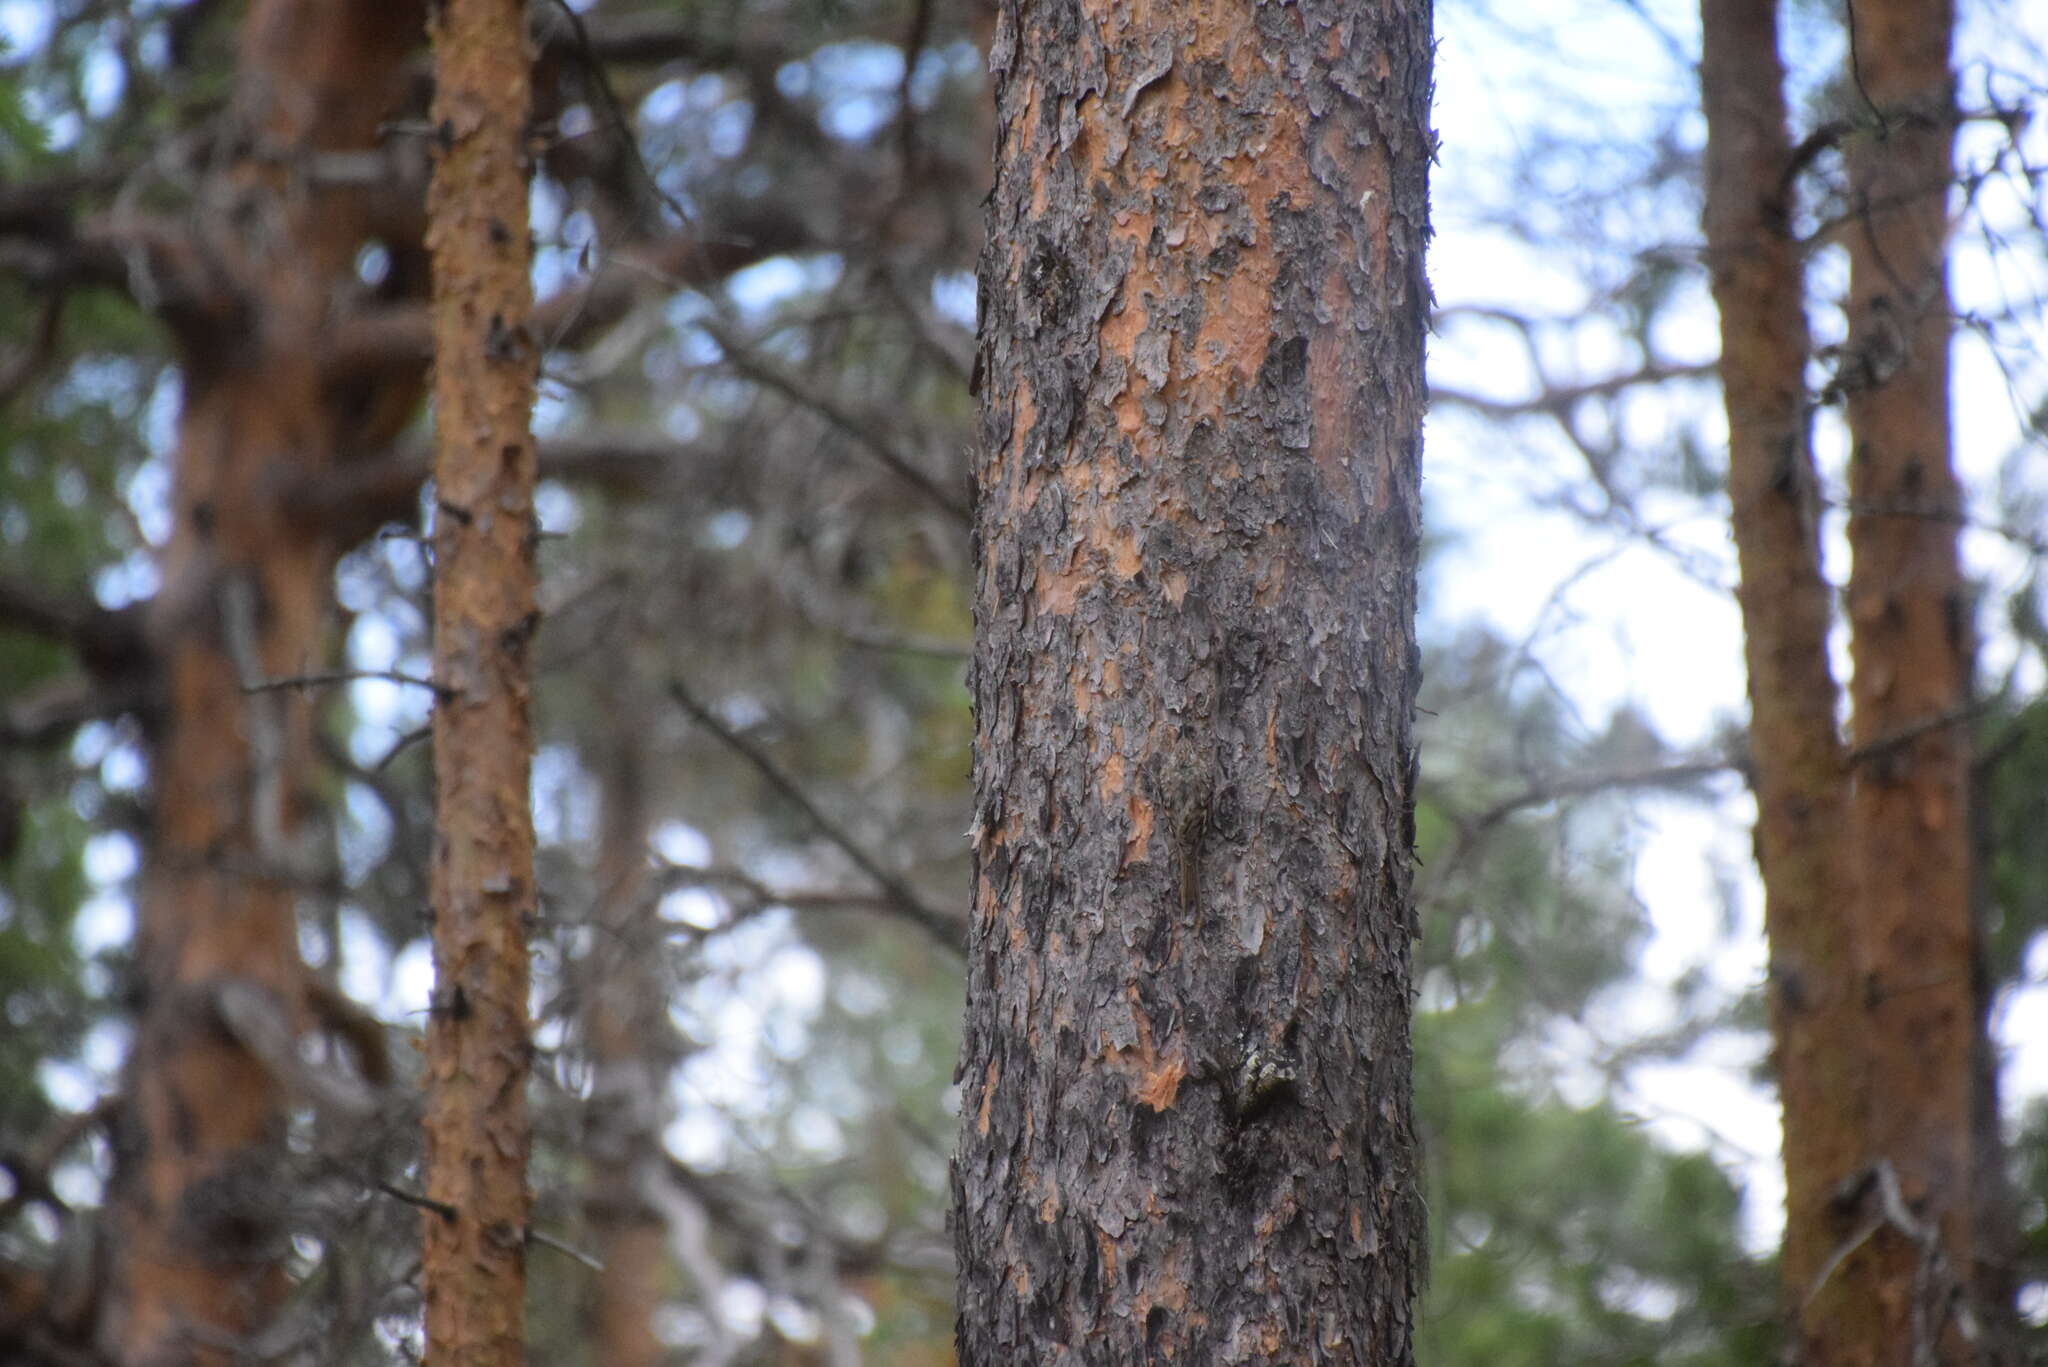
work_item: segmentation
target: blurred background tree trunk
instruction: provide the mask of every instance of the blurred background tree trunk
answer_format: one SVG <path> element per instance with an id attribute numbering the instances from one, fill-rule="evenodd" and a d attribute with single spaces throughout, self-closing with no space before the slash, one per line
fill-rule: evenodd
<path id="1" fill-rule="evenodd" d="M 1849 256 L 1848 337 L 1834 379 L 1847 408 L 1850 576 L 1844 597 L 1852 657 L 1849 833 L 1859 892 L 1858 984 L 1871 1063 L 1861 1189 L 1843 1193 L 1840 1210 L 1877 1228 L 1849 1262 L 1868 1260 L 1883 1314 L 1859 1306 L 1841 1321 L 1869 1361 L 2007 1362 L 2013 1325 L 2009 1246 L 1994 1232 L 1991 1194 L 2005 1189 L 1996 1113 L 1979 1095 L 1996 1075 L 1987 1063 L 1985 970 L 1974 883 L 1971 757 L 1976 639 L 1974 592 L 1961 575 L 1956 538 L 1966 515 L 1951 450 L 1951 340 L 1955 324 L 1947 273 L 1957 105 L 1950 55 L 1956 13 L 1951 0 L 1857 0 L 1850 27 L 1852 82 L 1861 101 L 1844 146 L 1850 203 L 1840 235 Z M 1900 1196 L 1914 1221 L 1898 1218 Z"/>
<path id="2" fill-rule="evenodd" d="M 1739 564 L 1751 706 L 1749 761 L 1758 810 L 1756 836 L 1771 957 L 1769 995 L 1776 1072 L 1783 1111 L 1787 1210 L 1782 1263 L 1784 1300 L 1804 1342 L 1817 1349 L 1828 1341 L 1825 1316 L 1861 1313 L 1860 1289 L 1845 1279 L 1818 1299 L 1811 1295 L 1842 1241 L 1833 1208 L 1836 1185 L 1862 1161 L 1865 1087 L 1855 966 L 1859 928 L 1851 914 L 1854 886 L 1845 840 L 1847 794 L 1837 716 L 1840 697 L 1828 655 L 1834 596 L 1820 562 L 1821 487 L 1812 454 L 1804 264 L 1792 218 L 1793 151 L 1787 131 L 1776 0 L 1704 0 L 1701 86 L 1708 129 L 1705 178 L 1709 262 L 1722 330 L 1721 376 L 1729 427 L 1729 495 Z"/>
<path id="3" fill-rule="evenodd" d="M 1775 0 L 1705 0 L 1702 84 L 1708 122 L 1707 229 L 1723 339 L 1722 377 L 1730 432 L 1730 493 L 1741 571 L 1752 707 L 1750 753 L 1771 950 L 1771 1001 L 1788 1192 L 1783 1291 L 1802 1361 L 1858 1364 L 2007 1362 L 2014 1324 L 2004 1177 L 1972 849 L 1970 738 L 1974 628 L 1955 543 L 1965 513 L 1950 454 L 1949 349 L 1953 320 L 1946 280 L 1955 106 L 1948 54 L 1954 16 L 1949 4 L 1862 0 L 1851 15 L 1849 71 L 1839 84 L 1844 115 L 1794 150 L 1786 132 Z M 1811 454 L 1804 254 L 1793 227 L 1800 171 L 1838 144 L 1849 174 L 1839 235 L 1849 249 L 1848 336 L 1822 400 L 1845 403 L 1850 444 L 1848 526 L 1853 562 L 1845 598 L 1852 659 L 1849 743 L 1837 737 L 1840 696 L 1828 660 L 1834 597 L 1819 560 L 1821 493 Z"/>
<path id="4" fill-rule="evenodd" d="M 294 899 L 325 867 L 305 835 L 312 743 L 308 690 L 288 683 L 322 663 L 337 542 L 326 527 L 295 518 L 284 496 L 292 482 L 330 471 L 349 447 L 384 445 L 416 404 L 421 377 L 398 370 L 374 390 L 335 391 L 319 368 L 334 293 L 349 276 L 365 236 L 390 232 L 372 199 L 317 174 L 323 157 L 368 152 L 409 91 L 405 58 L 417 45 L 418 10 L 345 0 L 259 0 L 244 19 L 235 92 L 236 153 L 206 183 L 194 237 L 152 263 L 181 358 L 184 392 L 172 495 L 173 526 L 147 628 L 158 652 L 161 710 L 152 757 L 153 819 L 137 896 L 140 1013 L 116 1130 L 104 1347 L 121 1364 L 231 1363 L 257 1343 L 284 1295 L 290 1188 L 279 1167 L 288 1104 L 309 1100 L 298 1072 L 301 1033 L 324 1024 L 299 952 Z"/>
<path id="5" fill-rule="evenodd" d="M 960 1262 L 958 1355 L 968 1367 L 1063 1361 L 1407 1362 L 1421 1273 L 1422 1211 L 1411 1109 L 1411 717 L 1419 681 L 1414 647 L 1431 39 L 1427 4 L 1187 10 L 1007 4 L 993 43 L 1000 130 L 981 281 L 975 696 L 976 854 L 953 1232 Z"/>
<path id="6" fill-rule="evenodd" d="M 667 1259 L 663 1219 L 647 1194 L 665 1170 L 661 1130 L 667 1116 L 666 1081 L 677 1063 L 665 992 L 665 935 L 657 917 L 648 854 L 650 832 L 646 746 L 630 720 L 642 713 L 622 687 L 612 687 L 604 710 L 600 781 L 601 846 L 595 869 L 597 900 L 592 936 L 581 982 L 581 1012 L 592 1077 L 583 1157 L 590 1173 L 585 1204 L 595 1252 L 606 1271 L 595 1280 L 592 1325 L 599 1362 L 618 1367 L 658 1367 L 665 1351 L 654 1331 L 654 1316 L 664 1300 Z"/>

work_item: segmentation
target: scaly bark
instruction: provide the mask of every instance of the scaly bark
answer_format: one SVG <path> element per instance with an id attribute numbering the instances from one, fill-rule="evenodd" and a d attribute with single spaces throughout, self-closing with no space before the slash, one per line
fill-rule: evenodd
<path id="1" fill-rule="evenodd" d="M 993 43 L 1000 130 L 981 285 L 982 448 L 977 472 L 976 819 L 961 1147 L 954 1174 L 961 1363 L 1406 1363 L 1423 1242 L 1411 1113 L 1409 831 L 1427 170 L 1431 11 L 1426 3 L 1177 4 L 1010 0 Z"/>
<path id="2" fill-rule="evenodd" d="M 330 0 L 257 0 L 245 20 L 234 108 L 243 157 L 209 180 L 192 221 L 218 289 L 207 301 L 185 300 L 172 316 L 184 387 L 172 500 L 175 520 L 149 625 L 166 683 L 159 727 L 152 736 L 153 823 L 138 891 L 138 1025 L 116 1124 L 101 1351 L 120 1364 L 226 1364 L 270 1322 L 286 1289 L 288 1180 L 282 1170 L 287 1081 L 300 1033 L 318 1024 L 317 993 L 298 955 L 291 886 L 306 864 L 299 839 L 310 755 L 310 701 L 300 690 L 244 692 L 244 682 L 297 675 L 320 662 L 336 541 L 291 524 L 277 494 L 292 480 L 329 470 L 347 450 L 391 439 L 388 412 L 413 408 L 422 377 L 397 370 L 379 382 L 377 404 L 331 391 L 318 369 L 322 338 L 369 221 L 360 192 L 324 186 L 302 173 L 313 154 L 374 148 L 379 124 L 400 107 L 408 85 L 404 58 L 416 44 L 417 9 Z"/>
<path id="3" fill-rule="evenodd" d="M 529 1065 L 527 924 L 536 906 L 530 783 L 529 644 L 537 622 L 534 563 L 536 454 L 530 431 L 539 350 L 527 326 L 531 307 L 526 124 L 531 88 L 523 5 L 516 0 L 445 0 L 430 22 L 437 76 L 433 120 L 440 134 L 429 202 L 428 244 L 433 256 L 436 425 L 434 647 L 438 701 L 434 715 L 437 839 L 432 875 L 436 985 L 427 1033 L 426 1187 L 437 1210 L 424 1216 L 427 1361 L 445 1367 L 502 1367 L 523 1362 L 530 1122 L 525 1091 Z"/>
<path id="4" fill-rule="evenodd" d="M 1792 149 L 1787 135 L 1775 0 L 1702 0 L 1702 91 L 1707 122 L 1706 226 L 1713 290 L 1722 321 L 1721 373 L 1730 434 L 1729 495 L 1739 565 L 1751 710 L 1750 766 L 1758 808 L 1756 835 L 1770 953 L 1769 1003 L 1782 1108 L 1787 1205 L 1782 1274 L 1789 1324 L 1805 1361 L 1824 1361 L 1838 1320 L 1860 1314 L 1872 1289 L 1846 1275 L 1822 1276 L 1850 1229 L 1831 1200 L 1837 1185 L 1862 1162 L 1867 1085 L 1860 1035 L 1854 883 L 1845 844 L 1846 798 L 1837 716 L 1840 696 L 1827 653 L 1833 598 L 1820 561 L 1818 484 L 1810 446 L 1809 343 L 1802 256 L 1790 223 Z"/>

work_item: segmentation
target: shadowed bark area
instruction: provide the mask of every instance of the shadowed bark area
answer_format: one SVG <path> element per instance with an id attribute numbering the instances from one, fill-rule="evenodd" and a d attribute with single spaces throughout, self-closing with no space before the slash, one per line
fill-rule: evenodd
<path id="1" fill-rule="evenodd" d="M 1704 0 L 1701 82 L 1707 123 L 1706 224 L 1713 289 L 1723 329 L 1721 372 L 1730 433 L 1729 494 L 1739 564 L 1751 711 L 1750 764 L 1758 807 L 1757 854 L 1765 886 L 1774 1058 L 1783 1109 L 1787 1212 L 1782 1271 L 1785 1299 L 1802 1351 L 1818 1351 L 1836 1318 L 1860 1315 L 1870 1290 L 1840 1276 L 1812 1295 L 1848 1228 L 1830 1202 L 1836 1185 L 1862 1162 L 1866 1077 L 1860 1041 L 1853 877 L 1844 843 L 1846 792 L 1837 717 L 1840 696 L 1827 652 L 1834 598 L 1819 561 L 1819 488 L 1810 445 L 1809 340 L 1802 253 L 1791 232 L 1790 166 L 1775 0 Z"/>
<path id="2" fill-rule="evenodd" d="M 1124 5 L 1006 4 L 993 45 L 1000 129 L 981 287 L 983 445 L 977 471 L 976 820 L 961 1148 L 954 1172 L 961 1362 L 1407 1362 L 1422 1243 L 1410 1096 L 1409 829 L 1426 205 L 1430 16 L 1427 4 Z"/>
<path id="3" fill-rule="evenodd" d="M 290 480 L 326 472 L 350 449 L 389 442 L 395 422 L 363 391 L 340 396 L 325 383 L 318 363 L 336 289 L 368 228 L 360 199 L 292 174 L 313 153 L 369 148 L 406 92 L 405 55 L 417 45 L 417 9 L 309 0 L 258 0 L 245 19 L 235 100 L 241 155 L 210 180 L 192 232 L 203 244 L 208 277 L 167 291 L 185 385 L 172 496 L 175 521 L 148 627 L 159 652 L 164 692 L 152 759 L 153 825 L 138 894 L 139 1021 L 117 1124 L 102 1351 L 126 1364 L 228 1364 L 270 1321 L 284 1294 L 288 1190 L 279 1162 L 298 1036 L 319 1022 L 298 948 L 291 885 L 307 871 L 301 832 L 311 742 L 309 701 L 302 689 L 246 691 L 245 685 L 302 674 L 324 658 L 323 627 L 337 542 L 291 524 L 278 495 Z M 394 371 L 377 388 L 402 413 L 415 404 L 421 376 Z"/>
<path id="4" fill-rule="evenodd" d="M 433 717 L 437 835 L 432 873 L 436 984 L 427 1032 L 426 1186 L 438 1209 L 426 1215 L 423 1271 L 428 1362 L 473 1367 L 523 1363 L 530 1122 L 525 1091 L 529 1062 L 527 923 L 535 913 L 534 837 L 530 806 L 530 641 L 537 623 L 534 564 L 536 455 L 530 429 L 539 351 L 527 323 L 532 307 L 525 134 L 531 89 L 523 6 L 516 0 L 447 0 L 432 20 L 436 81 L 433 121 L 442 133 L 429 198 L 436 406 L 434 656 L 439 699 Z"/>

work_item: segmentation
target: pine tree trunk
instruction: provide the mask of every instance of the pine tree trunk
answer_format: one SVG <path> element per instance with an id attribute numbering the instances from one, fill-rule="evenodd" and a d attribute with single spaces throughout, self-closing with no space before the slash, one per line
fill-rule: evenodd
<path id="1" fill-rule="evenodd" d="M 441 135 L 429 201 L 428 243 L 433 255 L 436 429 L 434 548 L 436 847 L 432 877 L 436 982 L 427 1035 L 427 1195 L 438 1207 L 424 1217 L 427 1358 L 440 1367 L 502 1367 L 523 1362 L 530 1125 L 525 1091 L 529 1062 L 527 925 L 536 908 L 530 785 L 529 644 L 537 624 L 534 564 L 535 450 L 530 431 L 539 350 L 527 324 L 531 303 L 526 124 L 531 88 L 523 5 L 516 0 L 445 0 L 431 22 L 437 76 L 433 120 Z"/>
<path id="2" fill-rule="evenodd" d="M 1751 754 L 1758 804 L 1788 1195 L 1783 1278 L 1795 1360 L 1819 1365 L 2005 1362 L 2013 1306 L 1998 1197 L 2004 1187 L 1972 882 L 1967 731 L 1972 611 L 1955 558 L 1961 502 L 1949 455 L 1946 212 L 1953 119 L 1948 47 L 1954 14 L 1943 0 L 1864 0 L 1856 6 L 1853 87 L 1865 104 L 1844 136 L 1851 185 L 1849 337 L 1831 392 L 1845 400 L 1851 432 L 1849 535 L 1855 560 L 1846 597 L 1853 663 L 1851 744 L 1837 739 L 1838 691 L 1829 671 L 1830 588 L 1819 567 L 1816 483 L 1807 441 L 1805 278 L 1788 219 L 1794 160 L 1786 132 L 1774 0 L 1703 0 L 1708 239 L 1723 333 L 1722 369 L 1731 435 L 1730 492 L 1741 569 L 1753 716 Z"/>
<path id="3" fill-rule="evenodd" d="M 1845 842 L 1847 796 L 1837 718 L 1840 697 L 1828 654 L 1834 594 L 1820 567 L 1820 492 L 1810 444 L 1809 343 L 1802 250 L 1792 236 L 1788 182 L 1793 154 L 1787 132 L 1776 13 L 1778 0 L 1703 0 L 1702 91 L 1707 122 L 1706 225 L 1713 288 L 1723 327 L 1721 373 L 1730 433 L 1729 494 L 1739 564 L 1751 706 L 1750 759 L 1758 812 L 1756 843 L 1765 889 L 1770 960 L 1769 999 L 1784 1128 L 1787 1216 L 1781 1269 L 1786 1300 L 1803 1351 L 1813 1352 L 1832 1338 L 1832 1321 L 1855 1314 L 1870 1289 L 1833 1277 L 1820 1296 L 1811 1295 L 1844 1237 L 1832 1204 L 1835 1186 L 1862 1162 L 1866 1075 L 1860 1036 L 1854 884 Z"/>
<path id="4" fill-rule="evenodd" d="M 2011 1311 L 1979 1296 L 1989 1213 L 1982 1192 L 1999 1188 L 1997 1136 L 1979 1134 L 1978 1087 L 1986 1082 L 1983 981 L 1972 887 L 1969 715 L 1974 638 L 1972 597 L 1960 574 L 1956 544 L 1963 506 L 1950 452 L 1949 347 L 1953 321 L 1945 270 L 1955 114 L 1949 50 L 1955 15 L 1950 0 L 1858 0 L 1854 38 L 1855 78 L 1868 106 L 1846 152 L 1853 219 L 1845 233 L 1850 269 L 1848 340 L 1840 376 L 1851 434 L 1849 538 L 1854 562 L 1845 598 L 1852 659 L 1850 839 L 1861 889 L 1860 980 L 1871 1069 L 1865 1186 L 1853 1209 L 1866 1220 L 1883 1213 L 1888 1178 L 1917 1217 L 1917 1229 L 1889 1217 L 1856 1256 L 1889 1293 L 1862 1323 L 1870 1361 L 1982 1362 Z"/>
<path id="5" fill-rule="evenodd" d="M 962 1363 L 1406 1363 L 1423 1239 L 1410 1100 L 1409 814 L 1426 218 L 1430 12 L 1426 3 L 1144 6 L 1068 2 L 1005 6 L 994 47 L 1000 129 L 982 282 L 983 447 L 977 473 L 976 824 L 961 1148 L 954 1174 Z"/>
<path id="6" fill-rule="evenodd" d="M 250 689 L 250 685 L 302 675 L 324 664 L 335 540 L 292 520 L 279 494 L 294 480 L 327 471 L 351 449 L 388 442 L 390 416 L 415 407 L 422 376 L 395 371 L 382 382 L 382 403 L 328 389 L 317 364 L 335 288 L 350 272 L 371 217 L 358 192 L 303 177 L 309 155 L 376 147 L 378 125 L 403 103 L 407 54 L 417 46 L 418 9 L 334 0 L 258 0 L 245 18 L 234 106 L 246 156 L 210 178 L 193 225 L 217 287 L 211 299 L 184 294 L 170 312 L 184 387 L 172 498 L 175 520 L 149 625 L 165 683 L 152 749 L 152 829 L 137 893 L 139 1017 L 117 1120 L 100 1348 L 120 1364 L 228 1364 L 269 1323 L 284 1297 L 290 1189 L 282 1142 L 299 1035 L 318 1022 L 311 979 L 299 957 L 292 885 L 310 872 L 301 829 L 310 777 L 312 700 L 304 689 Z"/>
<path id="7" fill-rule="evenodd" d="M 623 687 L 607 690 L 605 709 L 617 728 L 605 741 L 601 799 L 602 841 L 597 867 L 597 923 L 582 985 L 582 1008 L 593 1075 L 583 1159 L 589 1166 L 588 1217 L 595 1250 L 605 1269 L 595 1280 L 592 1318 L 594 1361 L 608 1367 L 659 1367 L 667 1352 L 653 1331 L 667 1259 L 663 1219 L 643 1194 L 665 1160 L 661 1136 L 670 1073 L 675 1061 L 663 973 L 663 925 L 654 915 L 648 865 L 647 759 L 641 738 L 627 728 L 634 712 Z"/>

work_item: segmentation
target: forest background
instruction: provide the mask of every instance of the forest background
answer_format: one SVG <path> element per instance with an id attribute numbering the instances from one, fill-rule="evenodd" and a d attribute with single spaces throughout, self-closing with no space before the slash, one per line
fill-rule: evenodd
<path id="1" fill-rule="evenodd" d="M 986 12 L 972 5 L 792 1 L 535 8 L 543 65 L 535 276 L 550 343 L 541 401 L 544 620 L 537 643 L 542 915 L 535 929 L 538 1068 L 533 1356 L 549 1362 L 946 1360 L 953 1265 L 943 1220 L 960 997 L 957 927 L 967 864 L 965 450 L 972 439 L 973 271 L 987 171 Z M 1760 993 L 1765 963 L 1741 778 L 1743 690 L 1710 298 L 1701 258 L 1697 16 L 1686 6 L 1615 0 L 1498 6 L 1440 5 L 1431 422 L 1428 437 L 1418 1078 L 1435 1267 L 1418 1339 L 1425 1363 L 1761 1362 L 1772 1350 L 1779 1192 Z M 238 5 L 0 4 L 0 843 L 8 862 L 0 919 L 0 1288 L 62 1307 L 41 1334 L 90 1318 L 86 1250 L 112 1161 L 101 1117 L 132 1048 L 134 886 L 160 780 L 129 632 L 166 590 L 173 452 L 194 362 L 175 290 L 137 225 L 193 211 L 249 158 L 225 133 L 242 7 Z M 258 732 L 280 706 L 312 716 L 296 830 L 251 854 L 295 900 L 301 951 L 341 1023 L 416 1035 L 426 1008 L 426 660 L 417 357 L 403 330 L 422 285 L 418 242 L 367 209 L 350 253 L 364 362 L 331 466 L 279 496 L 304 538 L 334 546 L 330 603 L 297 670 L 245 676 L 231 706 Z M 2048 1070 L 2038 933 L 2048 916 L 2044 820 L 2042 497 L 2043 134 L 2023 118 L 2048 82 L 2048 21 L 2017 2 L 1964 7 L 1956 66 L 1963 126 L 1955 239 L 1957 459 L 1971 497 L 1962 543 L 1978 601 L 1997 1007 L 2032 1320 L 2048 1319 Z M 303 1062 L 290 1172 L 293 1297 L 277 1352 L 332 1362 L 403 1359 L 417 1337 L 409 1049 L 388 1084 L 340 1044 Z M 1850 100 L 1840 8 L 1793 5 L 1787 35 L 1795 121 L 1818 128 Z M 335 184 L 418 186 L 425 125 L 387 125 L 374 163 L 327 165 Z M 1841 263 L 1818 252 L 1815 327 L 1837 342 Z M 1821 413 L 1821 467 L 1840 472 L 1841 432 Z"/>

